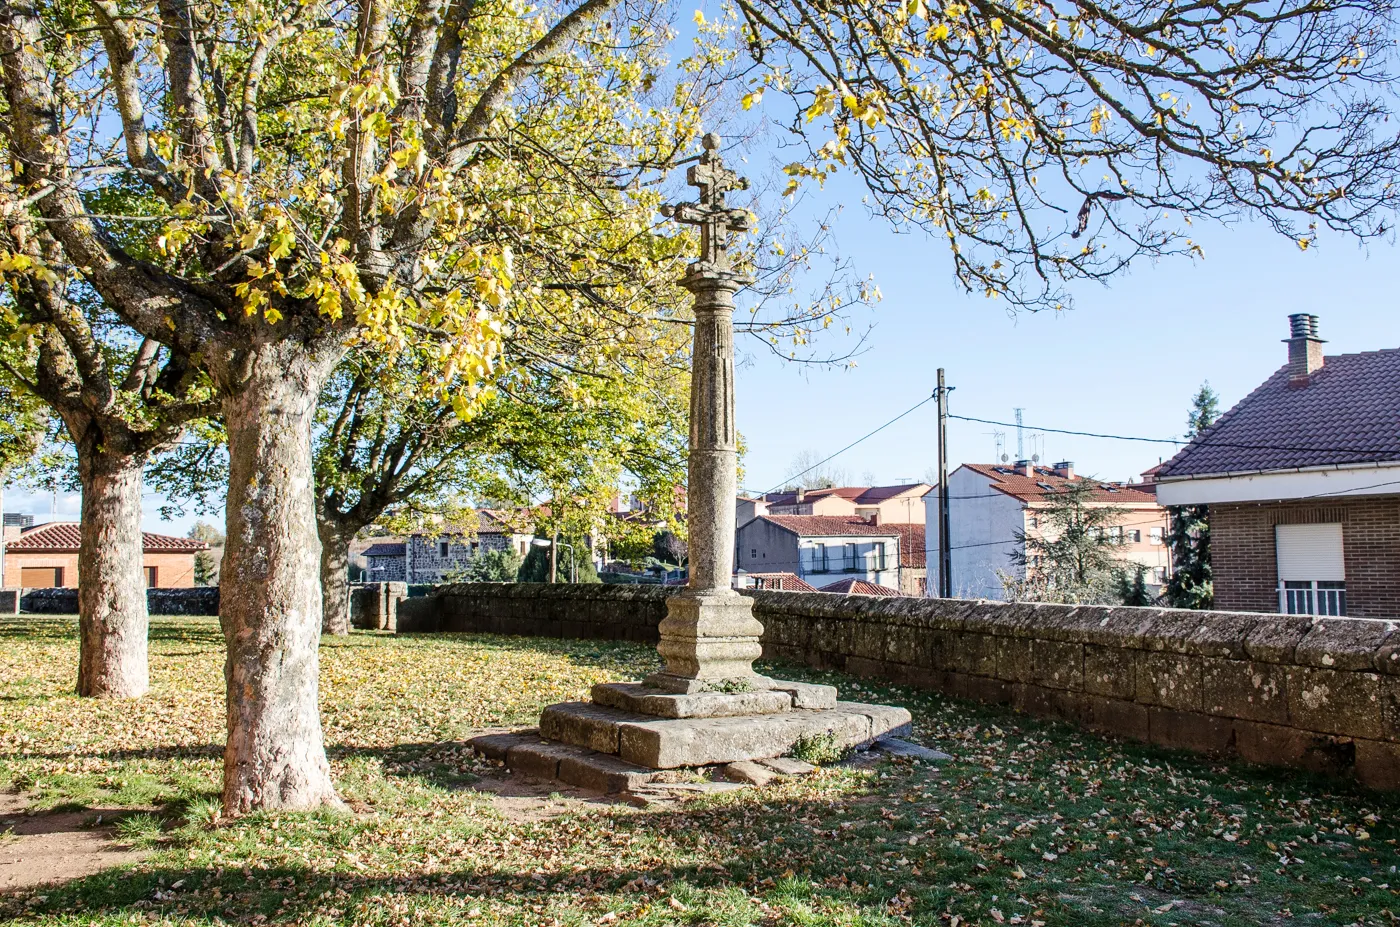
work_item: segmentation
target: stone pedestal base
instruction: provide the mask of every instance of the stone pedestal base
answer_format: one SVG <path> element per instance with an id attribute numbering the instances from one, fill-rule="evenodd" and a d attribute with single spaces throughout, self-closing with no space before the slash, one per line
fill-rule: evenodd
<path id="1" fill-rule="evenodd" d="M 911 715 L 903 708 L 838 701 L 835 687 L 753 677 L 763 684 L 746 691 L 667 692 L 642 683 L 606 683 L 592 688 L 593 702 L 560 703 L 544 709 L 537 732 L 479 737 L 471 743 L 481 754 L 504 761 L 514 771 L 601 791 L 630 791 L 669 770 L 759 761 L 768 762 L 787 755 L 803 740 L 843 750 L 902 735 L 910 730 Z"/>

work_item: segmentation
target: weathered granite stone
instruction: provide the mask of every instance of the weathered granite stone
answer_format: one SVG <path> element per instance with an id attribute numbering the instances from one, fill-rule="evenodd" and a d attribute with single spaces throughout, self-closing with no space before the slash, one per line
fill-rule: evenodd
<path id="1" fill-rule="evenodd" d="M 1319 618 L 1294 651 L 1294 659 L 1298 664 L 1346 670 L 1375 670 L 1375 654 L 1395 627 L 1392 622 L 1361 619 L 1333 618 Z"/>
<path id="2" fill-rule="evenodd" d="M 620 754 L 623 760 L 652 768 L 713 765 L 785 755 L 803 737 L 830 735 L 837 747 L 854 747 L 909 725 L 910 717 L 905 709 L 863 705 L 853 710 L 850 703 L 838 703 L 838 709 L 826 711 L 797 710 L 774 715 L 725 718 L 664 720 L 622 723 L 620 731 Z"/>
<path id="3" fill-rule="evenodd" d="M 584 702 L 556 703 L 543 710 L 538 731 L 544 739 L 587 748 L 603 753 L 616 754 L 619 748 L 618 735 L 619 726 L 623 721 L 641 719 L 642 715 Z"/>
<path id="4" fill-rule="evenodd" d="M 1165 652 L 1147 652 L 1139 655 L 1136 700 L 1143 704 L 1199 712 L 1203 708 L 1202 679 L 1202 657 Z"/>
<path id="5" fill-rule="evenodd" d="M 657 771 L 627 763 L 614 756 L 597 753 L 588 753 L 580 750 L 576 753 L 563 755 L 559 760 L 558 779 L 570 785 L 607 794 L 636 790 L 650 783 L 657 775 Z"/>
<path id="6" fill-rule="evenodd" d="M 1080 643 L 1053 641 L 1035 641 L 1032 645 L 1033 670 L 1031 682 L 1052 688 L 1078 691 L 1084 688 L 1084 647 Z"/>
<path id="7" fill-rule="evenodd" d="M 1137 681 L 1137 651 L 1094 645 L 1084 645 L 1083 688 L 1087 693 L 1117 699 L 1131 699 L 1135 697 Z"/>
<path id="8" fill-rule="evenodd" d="M 1286 724 L 1288 720 L 1288 704 L 1285 672 L 1279 665 L 1242 660 L 1205 657 L 1203 661 L 1202 677 L 1204 709 L 1209 714 L 1277 724 Z"/>
<path id="9" fill-rule="evenodd" d="M 761 655 L 759 640 L 763 626 L 752 616 L 752 601 L 727 589 L 701 590 L 672 597 L 667 603 L 668 615 L 659 625 L 660 641 L 657 648 L 666 662 L 666 670 L 646 678 L 646 684 L 675 694 L 706 691 L 718 685 L 755 679 L 751 663 Z"/>
<path id="10" fill-rule="evenodd" d="M 1287 681 L 1290 723 L 1307 730 L 1382 740 L 1384 732 L 1379 674 L 1318 668 L 1290 667 L 1287 672 Z"/>
<path id="11" fill-rule="evenodd" d="M 721 773 L 727 780 L 759 786 L 763 786 L 774 780 L 778 776 L 777 772 L 757 763 L 750 761 L 739 761 L 722 766 Z"/>
<path id="12" fill-rule="evenodd" d="M 639 683 L 603 683 L 592 687 L 591 696 L 595 704 L 628 712 L 664 718 L 689 718 L 731 716 L 775 713 L 790 710 L 793 706 L 793 697 L 789 692 L 775 688 L 733 693 L 711 692 L 688 694 L 663 693 Z M 831 702 L 836 702 L 833 688 Z"/>
<path id="13" fill-rule="evenodd" d="M 1295 649 L 1311 629 L 1314 619 L 1308 616 L 1290 615 L 1286 616 L 1270 616 L 1259 621 L 1246 638 L 1245 646 L 1247 655 L 1255 661 L 1285 664 L 1293 662 Z"/>
<path id="14" fill-rule="evenodd" d="M 816 770 L 816 766 L 791 757 L 775 757 L 763 759 L 759 761 L 762 765 L 784 776 L 798 776 L 810 774 Z"/>
<path id="15" fill-rule="evenodd" d="M 1204 656 L 1241 660 L 1246 658 L 1246 640 L 1260 620 L 1260 616 L 1240 613 L 1217 613 L 1202 621 L 1185 641 L 1186 651 Z"/>
<path id="16" fill-rule="evenodd" d="M 945 762 L 954 758 L 948 754 L 935 750 L 898 738 L 886 737 L 878 740 L 873 744 L 873 748 L 892 755 L 909 757 L 929 762 Z"/>
<path id="17" fill-rule="evenodd" d="M 506 765 L 512 772 L 540 779 L 557 779 L 560 761 L 566 757 L 577 755 L 577 749 L 564 744 L 542 743 L 524 743 L 510 748 L 506 756 Z"/>
<path id="18" fill-rule="evenodd" d="M 529 743 L 539 743 L 540 739 L 536 730 L 531 730 L 485 735 L 470 739 L 468 743 L 474 751 L 487 759 L 499 762 L 505 762 L 509 748 Z"/>
<path id="19" fill-rule="evenodd" d="M 786 693 L 791 699 L 792 707 L 802 709 L 826 710 L 836 707 L 839 692 L 835 687 L 826 685 L 773 679 L 769 683 L 772 689 Z"/>
<path id="20" fill-rule="evenodd" d="M 1354 742 L 1355 756 L 1355 775 L 1361 783 L 1371 788 L 1389 790 L 1400 790 L 1400 744 L 1385 742 L 1359 740 Z"/>

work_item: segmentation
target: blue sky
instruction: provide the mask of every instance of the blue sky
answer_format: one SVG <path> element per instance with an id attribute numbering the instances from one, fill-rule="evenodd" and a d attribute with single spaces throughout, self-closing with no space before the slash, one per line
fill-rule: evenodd
<path id="1" fill-rule="evenodd" d="M 1336 235 L 1307 252 L 1257 223 L 1195 227 L 1205 260 L 1175 259 L 1143 264 L 1106 287 L 1096 283 L 1077 286 L 1073 310 L 1008 316 L 1004 303 L 962 293 L 954 283 L 944 246 L 919 234 L 897 235 L 866 213 L 852 184 L 819 198 L 825 205 L 848 200 L 835 228 L 842 253 L 875 279 L 885 297 L 867 315 L 874 327 L 865 352 L 852 370 L 818 370 L 783 363 L 751 347 L 737 374 L 737 422 L 747 444 L 745 486 L 759 492 L 782 482 L 798 452 L 832 453 L 931 393 L 939 365 L 947 369 L 952 413 L 1010 422 L 1018 405 L 1028 425 L 1162 438 L 1182 435 L 1191 397 L 1204 380 L 1219 393 L 1223 410 L 1240 399 L 1285 361 L 1288 313 L 1316 313 L 1327 354 L 1400 347 L 1396 249 L 1390 242 L 1362 246 Z M 880 484 L 920 478 L 936 463 L 935 405 L 931 403 L 831 462 L 859 482 L 869 472 Z M 1079 472 L 1117 480 L 1133 477 L 1173 452 L 1169 446 L 1045 434 L 1042 461 L 1074 460 Z M 949 428 L 950 460 L 990 463 L 995 449 L 992 426 L 952 421 Z M 1015 457 L 1015 429 L 1007 429 L 1006 452 Z"/>
<path id="2" fill-rule="evenodd" d="M 1029 425 L 1164 438 L 1182 434 L 1191 396 L 1208 379 L 1227 409 L 1284 362 L 1288 313 L 1315 312 L 1328 354 L 1400 347 L 1400 312 L 1396 312 L 1396 247 L 1388 242 L 1362 247 L 1340 236 L 1325 236 L 1307 253 L 1258 224 L 1198 225 L 1193 231 L 1206 252 L 1204 260 L 1174 259 L 1140 266 L 1108 285 L 1084 284 L 1074 289 L 1075 309 L 1009 317 L 1004 303 L 962 293 L 953 281 L 945 246 L 920 234 L 898 234 L 866 212 L 857 186 L 847 179 L 810 193 L 803 211 L 817 215 L 838 204 L 843 208 L 834 226 L 836 245 L 860 275 L 872 275 L 885 298 L 853 319 L 856 327 L 875 326 L 854 369 L 812 369 L 780 361 L 757 344 L 738 343 L 737 417 L 747 448 L 744 487 L 759 492 L 781 484 L 800 452 L 832 453 L 930 394 L 938 366 L 946 367 L 953 413 L 1011 422 L 1019 405 Z M 868 473 L 878 484 L 920 479 L 936 464 L 935 407 L 930 403 L 832 462 L 859 484 Z M 1133 477 L 1172 453 L 1170 446 L 1046 434 L 1033 445 L 1047 462 L 1071 458 L 1080 472 L 1117 480 Z M 7 487 L 4 511 L 35 513 L 39 521 L 78 518 L 80 500 L 76 493 L 53 498 Z M 953 421 L 949 429 L 951 462 L 991 462 L 995 449 L 992 426 Z M 157 495 L 148 493 L 144 528 L 183 535 L 197 518 L 193 513 L 169 523 L 159 519 Z M 759 144 L 742 169 L 753 181 L 780 181 L 778 164 Z M 1015 430 L 1006 428 L 1006 453 L 1015 456 Z M 839 336 L 817 345 L 840 351 Z"/>

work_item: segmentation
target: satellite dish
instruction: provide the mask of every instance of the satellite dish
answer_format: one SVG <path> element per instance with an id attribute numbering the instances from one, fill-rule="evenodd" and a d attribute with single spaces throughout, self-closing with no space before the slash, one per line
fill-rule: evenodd
<path id="1" fill-rule="evenodd" d="M 1001 462 L 1004 463 L 1008 462 L 1009 458 L 1008 454 L 1002 454 L 1001 458 Z"/>
<path id="2" fill-rule="evenodd" d="M 1038 463 L 1039 459 L 1039 456 L 1040 455 L 1036 454 L 1032 456 L 1032 462 Z"/>

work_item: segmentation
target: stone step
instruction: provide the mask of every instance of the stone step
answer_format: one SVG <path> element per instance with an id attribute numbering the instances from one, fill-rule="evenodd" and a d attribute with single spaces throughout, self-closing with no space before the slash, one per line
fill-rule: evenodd
<path id="1" fill-rule="evenodd" d="M 474 750 L 487 758 L 502 761 L 511 772 L 543 780 L 551 780 L 584 789 L 609 794 L 631 791 L 651 783 L 660 773 L 656 770 L 636 766 L 613 756 L 571 745 L 547 742 L 532 732 L 486 735 L 469 741 Z"/>
<path id="2" fill-rule="evenodd" d="M 785 712 L 793 708 L 793 697 L 788 691 L 774 689 L 732 693 L 712 692 L 689 694 L 672 694 L 638 683 L 603 683 L 592 686 L 591 695 L 594 704 L 630 713 L 672 719 L 753 715 Z"/>

